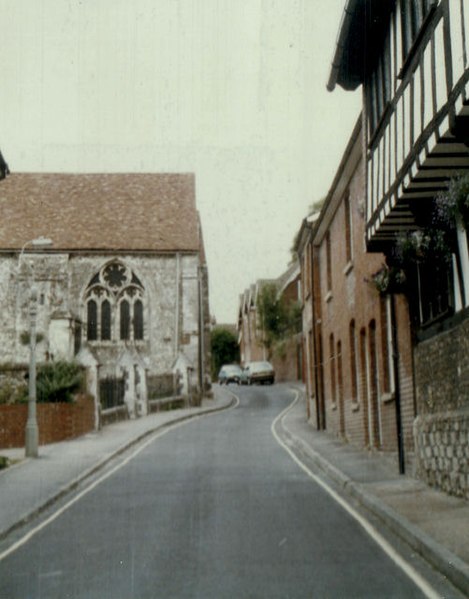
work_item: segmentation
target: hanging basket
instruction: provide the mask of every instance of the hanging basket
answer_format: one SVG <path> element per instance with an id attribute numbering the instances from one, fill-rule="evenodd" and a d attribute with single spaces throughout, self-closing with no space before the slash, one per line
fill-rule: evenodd
<path id="1" fill-rule="evenodd" d="M 378 292 L 383 295 L 394 293 L 405 293 L 407 286 L 407 278 L 405 272 L 402 268 L 394 267 L 388 267 L 387 265 L 383 265 L 377 272 L 372 275 L 369 281 Z"/>
<path id="2" fill-rule="evenodd" d="M 449 183 L 448 189 L 437 196 L 436 203 L 436 215 L 441 223 L 447 223 L 453 227 L 460 222 L 467 231 L 469 227 L 469 175 L 465 174 L 452 178 Z"/>

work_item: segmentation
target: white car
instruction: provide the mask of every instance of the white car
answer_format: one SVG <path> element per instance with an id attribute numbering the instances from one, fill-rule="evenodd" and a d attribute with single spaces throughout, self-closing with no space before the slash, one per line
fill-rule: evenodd
<path id="1" fill-rule="evenodd" d="M 246 380 L 247 384 L 259 383 L 261 384 L 268 383 L 273 384 L 275 381 L 275 372 L 273 366 L 267 361 L 256 361 L 248 364 L 245 368 L 243 372 L 243 376 Z"/>

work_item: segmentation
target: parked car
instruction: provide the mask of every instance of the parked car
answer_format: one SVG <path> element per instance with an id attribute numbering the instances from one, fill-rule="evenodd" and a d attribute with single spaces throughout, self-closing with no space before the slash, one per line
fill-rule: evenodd
<path id="1" fill-rule="evenodd" d="M 241 373 L 239 381 L 239 384 L 243 385 L 247 385 L 249 384 L 248 379 L 248 373 L 249 371 L 247 366 L 241 369 Z"/>
<path id="2" fill-rule="evenodd" d="M 267 383 L 273 384 L 275 381 L 275 372 L 273 366 L 267 361 L 255 361 L 257 362 L 252 362 L 247 365 L 244 370 L 243 377 L 245 376 L 248 384 L 258 383 L 262 384 Z"/>
<path id="3" fill-rule="evenodd" d="M 223 365 L 220 370 L 218 376 L 218 382 L 221 384 L 228 384 L 232 382 L 239 384 L 242 371 L 239 365 L 234 364 L 232 365 Z"/>

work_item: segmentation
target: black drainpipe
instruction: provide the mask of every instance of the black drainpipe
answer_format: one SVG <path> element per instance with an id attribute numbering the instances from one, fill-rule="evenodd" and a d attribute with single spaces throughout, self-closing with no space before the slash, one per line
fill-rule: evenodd
<path id="1" fill-rule="evenodd" d="M 405 474 L 405 462 L 404 445 L 402 421 L 401 408 L 400 383 L 399 376 L 399 360 L 397 326 L 395 303 L 395 296 L 392 292 L 390 296 L 391 322 L 392 338 L 392 357 L 395 387 L 395 399 L 396 421 L 398 448 L 399 474 Z"/>

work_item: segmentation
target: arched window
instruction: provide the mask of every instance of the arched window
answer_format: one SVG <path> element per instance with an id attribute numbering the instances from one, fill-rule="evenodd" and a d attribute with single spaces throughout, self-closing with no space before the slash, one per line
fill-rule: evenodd
<path id="1" fill-rule="evenodd" d="M 120 304 L 120 340 L 128 340 L 130 337 L 130 308 L 128 300 L 123 300 Z"/>
<path id="2" fill-rule="evenodd" d="M 354 405 L 358 405 L 358 382 L 359 378 L 358 365 L 358 353 L 356 333 L 355 326 L 355 321 L 351 320 L 349 327 L 349 340 L 350 362 L 351 388 L 351 400 Z"/>
<path id="3" fill-rule="evenodd" d="M 103 300 L 101 307 L 101 340 L 111 340 L 111 303 L 107 300 Z"/>
<path id="4" fill-rule="evenodd" d="M 87 303 L 87 336 L 88 340 L 97 340 L 97 304 L 94 300 L 89 300 Z"/>
<path id="5" fill-rule="evenodd" d="M 144 287 L 134 272 L 118 260 L 114 260 L 102 267 L 100 271 L 91 278 L 85 294 L 87 326 L 87 337 L 89 341 L 110 341 L 114 340 L 133 341 L 144 341 Z"/>
<path id="6" fill-rule="evenodd" d="M 133 319 L 134 331 L 134 340 L 143 340 L 143 304 L 141 300 L 137 299 L 134 304 L 134 315 Z"/>
<path id="7" fill-rule="evenodd" d="M 335 364 L 335 353 L 334 340 L 334 336 L 331 332 L 329 340 L 329 346 L 330 354 L 329 352 L 330 366 L 330 379 L 331 397 L 331 401 L 334 406 L 336 403 L 336 387 Z"/>

